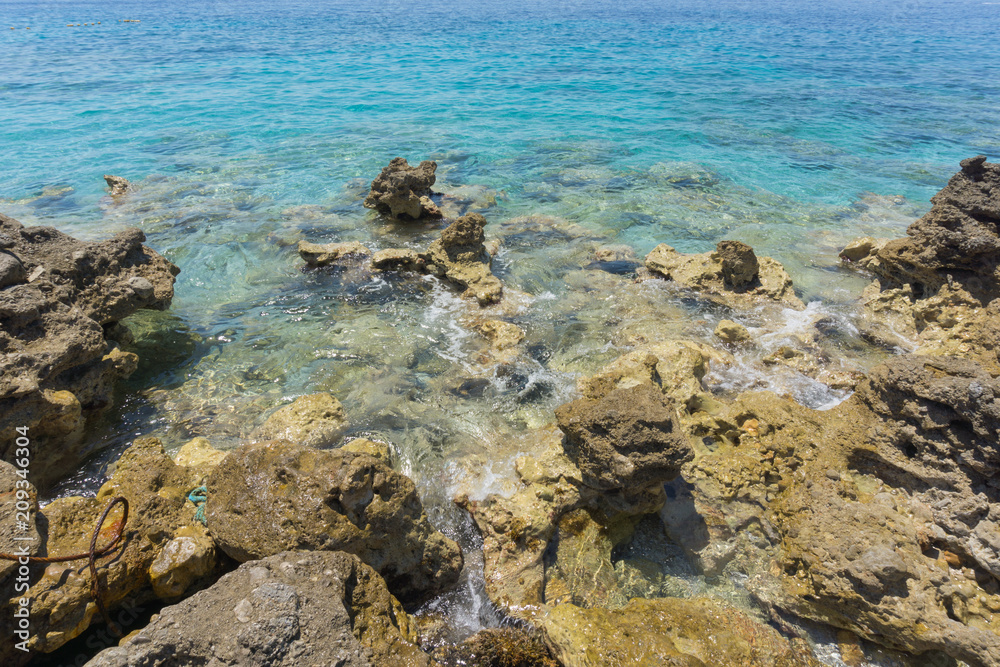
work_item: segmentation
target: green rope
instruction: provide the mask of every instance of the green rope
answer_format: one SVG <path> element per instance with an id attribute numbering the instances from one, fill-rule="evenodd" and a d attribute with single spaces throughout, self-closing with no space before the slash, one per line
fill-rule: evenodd
<path id="1" fill-rule="evenodd" d="M 188 496 L 188 500 L 195 504 L 197 508 L 194 519 L 207 526 L 207 521 L 204 514 L 205 508 L 205 503 L 207 499 L 207 487 L 203 485 L 192 490 Z"/>

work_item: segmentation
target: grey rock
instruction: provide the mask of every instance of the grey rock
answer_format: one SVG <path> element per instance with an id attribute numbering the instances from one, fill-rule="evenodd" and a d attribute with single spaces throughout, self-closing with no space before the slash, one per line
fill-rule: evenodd
<path id="1" fill-rule="evenodd" d="M 86 664 L 90 667 L 131 667 L 136 665 L 297 667 L 301 665 L 336 665 L 340 667 L 378 667 L 382 665 L 425 667 L 432 662 L 417 646 L 408 616 L 375 572 L 356 557 L 340 552 L 284 552 L 259 561 L 248 562 L 221 578 L 215 585 L 178 604 L 164 609 L 154 621 L 118 647 L 106 649 Z"/>

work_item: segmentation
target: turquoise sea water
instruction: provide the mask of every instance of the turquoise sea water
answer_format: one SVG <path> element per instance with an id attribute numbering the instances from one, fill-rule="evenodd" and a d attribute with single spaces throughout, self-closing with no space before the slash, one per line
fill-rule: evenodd
<path id="1" fill-rule="evenodd" d="M 837 269 L 836 252 L 850 239 L 865 234 L 899 236 L 967 156 L 1000 157 L 1000 4 L 970 0 L 927 2 L 542 2 L 357 3 L 355 2 L 0 2 L 0 212 L 96 240 L 130 225 L 145 229 L 149 244 L 182 267 L 172 311 L 134 318 L 143 364 L 115 409 L 92 433 L 110 457 L 138 433 L 159 435 L 171 448 L 198 434 L 225 448 L 237 445 L 272 409 L 308 392 L 333 391 L 352 419 L 352 434 L 387 439 L 420 487 L 437 523 L 469 546 L 468 524 L 448 503 L 454 493 L 510 490 L 513 457 L 530 449 L 523 434 L 552 420 L 551 408 L 573 397 L 575 381 L 646 338 L 681 336 L 707 339 L 723 315 L 763 328 L 763 313 L 722 313 L 667 289 L 588 269 L 594 246 L 625 243 L 642 256 L 662 241 L 685 251 L 706 251 L 723 238 L 741 239 L 785 263 L 805 299 L 842 325 L 846 362 L 862 369 L 870 356 L 851 335 L 853 301 L 864 281 Z M 457 195 L 452 211 L 481 210 L 490 222 L 487 234 L 504 242 L 494 267 L 509 288 L 525 293 L 506 316 L 527 331 L 524 355 L 503 364 L 460 322 L 470 307 L 436 281 L 348 272 L 301 272 L 296 240 L 359 240 L 374 248 L 427 245 L 441 226 L 390 224 L 360 206 L 370 180 L 395 155 L 438 161 L 438 191 Z M 773 386 L 819 407 L 844 397 L 799 377 L 772 378 L 750 359 L 739 386 Z M 120 204 L 105 197 L 104 173 L 127 176 L 139 189 Z M 92 489 L 102 458 L 65 484 L 64 493 Z M 772 344 L 796 327 L 789 314 Z M 489 380 L 470 394 L 468 380 Z"/>

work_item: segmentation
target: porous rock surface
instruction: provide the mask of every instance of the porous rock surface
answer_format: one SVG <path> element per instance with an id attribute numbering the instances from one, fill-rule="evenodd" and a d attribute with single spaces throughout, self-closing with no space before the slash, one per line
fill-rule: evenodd
<path id="1" fill-rule="evenodd" d="M 675 405 L 656 386 L 638 385 L 630 388 L 617 388 L 598 399 L 584 397 L 556 409 L 557 424 L 566 436 L 564 447 L 568 455 L 580 469 L 586 484 L 602 489 L 610 489 L 649 485 L 674 479 L 679 474 L 681 466 L 694 457 L 680 426 Z"/>
<path id="2" fill-rule="evenodd" d="M 82 439 L 85 419 L 110 405 L 114 383 L 135 371 L 137 356 L 117 348 L 105 335 L 116 323 L 141 308 L 164 309 L 170 304 L 178 268 L 142 244 L 146 237 L 137 229 L 126 230 L 107 241 L 92 243 L 79 241 L 50 227 L 25 227 L 14 219 L 0 215 L 0 286 L 0 399 L 0 456 L 10 461 L 18 427 L 28 427 L 35 454 L 32 463 L 32 480 L 44 486 L 75 466 L 86 453 Z"/>
<path id="3" fill-rule="evenodd" d="M 1000 372 L 1000 302 L 1000 186 L 1000 165 L 987 162 L 983 155 L 961 161 L 961 169 L 932 200 L 931 210 L 908 228 L 906 237 L 893 240 L 863 238 L 850 243 L 840 256 L 852 265 L 870 271 L 877 278 L 863 293 L 862 332 L 873 341 L 892 347 L 933 355 L 947 354 L 972 358 L 994 373 Z"/>
<path id="4" fill-rule="evenodd" d="M 406 249 L 389 249 L 376 252 L 372 258 L 371 267 L 380 270 L 407 270 L 433 274 L 465 288 L 464 296 L 475 299 L 482 307 L 499 301 L 503 293 L 502 282 L 491 273 L 492 258 L 484 243 L 486 219 L 479 213 L 469 213 L 452 222 L 442 233 L 440 238 L 431 243 L 427 251 L 421 253 Z"/>
<path id="5" fill-rule="evenodd" d="M 414 220 L 426 217 L 441 217 L 440 211 L 430 199 L 431 189 L 435 182 L 436 163 L 432 161 L 423 161 L 416 167 L 411 167 L 404 157 L 396 157 L 391 160 L 389 164 L 372 183 L 370 191 L 363 204 L 366 208 L 374 209 L 393 218 Z"/>
<path id="6" fill-rule="evenodd" d="M 371 256 L 371 250 L 357 242 L 345 242 L 322 244 L 318 244 L 305 241 L 299 241 L 297 248 L 300 257 L 306 262 L 307 266 L 315 268 L 324 267 L 346 258 L 359 258 Z"/>
<path id="7" fill-rule="evenodd" d="M 209 476 L 206 516 L 213 538 L 226 553 L 240 562 L 266 557 L 287 550 L 316 550 L 345 551 L 355 554 L 382 574 L 394 595 L 405 602 L 419 601 L 455 583 L 463 566 L 460 548 L 430 525 L 411 479 L 394 471 L 384 461 L 362 453 L 340 450 L 318 450 L 281 441 L 241 447 L 230 452 Z"/>
<path id="8" fill-rule="evenodd" d="M 738 241 L 721 241 L 714 252 L 695 254 L 683 254 L 666 244 L 659 244 L 645 259 L 645 267 L 656 274 L 697 292 L 702 296 L 716 303 L 735 308 L 743 308 L 765 301 L 771 301 L 800 311 L 806 307 L 795 294 L 791 279 L 780 263 L 770 257 L 757 257 L 750 246 Z"/>
<path id="9" fill-rule="evenodd" d="M 265 666 L 336 665 L 343 667 L 379 667 L 383 665 L 422 667 L 434 664 L 417 646 L 408 616 L 377 574 L 355 556 L 340 552 L 283 552 L 261 560 L 248 562 L 221 578 L 215 585 L 161 612 L 154 621 L 119 646 L 106 649 L 86 664 L 90 667 L 125 667 L 135 665 L 230 665 L 234 667 Z"/>
<path id="10" fill-rule="evenodd" d="M 216 576 L 216 547 L 203 526 L 194 519 L 196 508 L 186 497 L 205 474 L 200 468 L 175 465 L 157 439 L 138 439 L 120 458 L 111 477 L 100 489 L 96 498 L 72 497 L 59 498 L 38 511 L 44 529 L 39 555 L 58 556 L 87 552 L 96 521 L 112 497 L 123 496 L 129 501 L 130 510 L 121 551 L 97 559 L 98 572 L 104 584 L 103 602 L 112 615 L 122 604 L 138 604 L 157 598 L 170 600 Z M 77 636 L 100 618 L 91 590 L 87 558 L 33 567 L 29 590 L 23 594 L 31 599 L 31 652 L 51 652 Z M 97 542 L 101 547 L 112 538 L 112 526 L 121 513 L 121 506 L 113 510 Z M 0 612 L 9 618 L 18 595 L 4 601 Z M 6 659 L 13 650 L 9 642 L 4 642 L 0 656 Z"/>
<path id="11" fill-rule="evenodd" d="M 743 394 L 730 404 L 688 416 L 697 458 L 683 470 L 685 484 L 674 488 L 675 499 L 661 513 L 671 537 L 686 550 L 701 571 L 713 576 L 736 571 L 749 576 L 748 587 L 763 605 L 842 628 L 884 646 L 914 654 L 935 650 L 973 664 L 1000 665 L 1000 635 L 995 616 L 1000 609 L 996 530 L 1000 495 L 991 480 L 996 466 L 1000 408 L 998 381 L 966 359 L 918 356 L 897 357 L 875 368 L 850 399 L 830 411 L 815 411 L 765 392 Z"/>

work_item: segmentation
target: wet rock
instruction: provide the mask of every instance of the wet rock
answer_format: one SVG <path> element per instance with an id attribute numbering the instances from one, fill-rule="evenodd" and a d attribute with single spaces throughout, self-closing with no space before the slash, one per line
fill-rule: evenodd
<path id="1" fill-rule="evenodd" d="M 445 278 L 467 289 L 466 295 L 473 297 L 483 306 L 498 301 L 502 294 L 502 284 L 491 272 L 490 267 L 492 259 L 483 244 L 486 219 L 478 213 L 470 213 L 458 219 L 443 231 L 440 239 L 433 242 L 422 257 L 427 262 L 427 271 Z"/>
<path id="2" fill-rule="evenodd" d="M 317 244 L 299 240 L 298 247 L 299 254 L 309 267 L 324 267 L 336 262 L 342 258 L 353 257 L 361 258 L 370 256 L 371 252 L 368 248 L 356 242 L 331 243 L 327 244 Z"/>
<path id="3" fill-rule="evenodd" d="M 411 167 L 404 158 L 396 157 L 390 163 L 372 183 L 370 192 L 364 201 L 364 206 L 394 218 L 411 219 L 415 220 L 425 217 L 440 217 L 440 212 L 430 199 L 431 189 L 435 182 L 436 163 L 432 161 L 422 161 L 418 167 Z"/>
<path id="4" fill-rule="evenodd" d="M 840 252 L 839 256 L 841 260 L 858 265 L 865 268 L 872 257 L 887 243 L 888 239 L 875 239 L 867 236 L 856 239 L 850 243 Z"/>
<path id="5" fill-rule="evenodd" d="M 384 462 L 391 466 L 395 457 L 392 448 L 387 443 L 374 441 L 363 438 L 357 438 L 347 443 L 341 447 L 342 451 L 369 455 Z"/>
<path id="6" fill-rule="evenodd" d="M 254 431 L 252 438 L 258 442 L 270 440 L 283 440 L 309 447 L 328 447 L 337 443 L 346 431 L 348 423 L 343 407 L 337 399 L 328 393 L 319 393 L 299 397 L 292 403 L 272 413 L 264 423 Z"/>
<path id="7" fill-rule="evenodd" d="M 420 257 L 419 253 L 413 250 L 405 249 L 386 249 L 375 252 L 372 257 L 371 264 L 372 268 L 378 270 L 394 270 L 417 271 L 421 270 L 424 266 L 424 262 Z"/>
<path id="8" fill-rule="evenodd" d="M 929 354 L 953 354 L 975 358 L 989 368 L 1000 370 L 996 353 L 996 336 L 989 334 L 998 311 L 986 307 L 1000 296 L 1000 234 L 997 230 L 1000 217 L 1000 168 L 980 156 L 962 162 L 962 171 L 954 175 L 945 188 L 933 197 L 931 211 L 908 227 L 906 238 L 876 242 L 857 263 L 876 275 L 876 281 L 862 294 L 863 312 L 860 327 L 863 335 L 878 344 Z M 845 249 L 844 253 L 860 254 L 867 244 L 864 238 Z"/>
<path id="9" fill-rule="evenodd" d="M 516 471 L 524 485 L 511 496 L 490 495 L 478 502 L 461 496 L 457 502 L 471 513 L 483 537 L 485 586 L 491 600 L 513 616 L 531 621 L 546 604 L 554 600 L 566 600 L 589 605 L 621 605 L 627 600 L 611 574 L 613 567 L 610 558 L 613 548 L 630 537 L 639 518 L 660 510 L 665 500 L 662 485 L 611 491 L 601 491 L 585 484 L 581 472 L 563 452 L 561 433 L 555 429 L 543 429 L 535 434 L 542 449 L 536 457 L 522 457 L 517 460 Z"/>
<path id="10" fill-rule="evenodd" d="M 492 257 L 484 245 L 484 234 L 485 218 L 477 213 L 469 213 L 455 221 L 442 232 L 441 238 L 431 243 L 426 252 L 420 253 L 411 250 L 395 249 L 379 251 L 373 256 L 371 264 L 373 268 L 381 270 L 411 270 L 434 274 L 467 289 L 463 296 L 476 299 L 481 307 L 498 302 L 503 294 L 503 285 L 491 272 Z"/>
<path id="11" fill-rule="evenodd" d="M 638 385 L 656 386 L 666 395 L 685 405 L 706 390 L 701 381 L 709 370 L 711 364 L 728 365 L 736 362 L 731 354 L 716 350 L 710 346 L 692 341 L 664 341 L 659 343 L 644 344 L 610 363 L 598 373 L 580 380 L 577 385 L 584 397 L 596 399 L 602 397 L 615 388 L 626 388 Z"/>
<path id="12" fill-rule="evenodd" d="M 751 338 L 748 330 L 744 326 L 730 320 L 721 320 L 713 332 L 716 337 L 717 337 L 724 343 L 728 345 L 737 345 L 749 342 Z"/>
<path id="13" fill-rule="evenodd" d="M 433 656 L 443 667 L 457 667 L 474 664 L 478 667 L 560 667 L 553 657 L 538 632 L 514 627 L 482 629 L 458 646 L 447 646 L 434 651 Z"/>
<path id="14" fill-rule="evenodd" d="M 969 360 L 920 355 L 896 357 L 875 368 L 850 399 L 830 411 L 815 411 L 766 393 L 744 394 L 714 413 L 685 421 L 698 455 L 684 470 L 684 482 L 670 485 L 671 502 L 660 512 L 671 538 L 683 546 L 704 574 L 739 572 L 749 575 L 748 587 L 761 603 L 794 615 L 842 628 L 884 646 L 918 655 L 933 650 L 973 664 L 1000 665 L 1000 632 L 993 609 L 1000 609 L 995 528 L 1000 511 L 996 489 L 990 484 L 999 463 L 996 434 L 1000 428 L 1000 390 L 994 377 Z"/>
<path id="15" fill-rule="evenodd" d="M 511 348 L 519 344 L 525 338 L 525 332 L 518 326 L 514 324 L 500 320 L 486 320 L 474 326 L 475 330 L 490 340 L 492 347 L 497 350 L 503 350 Z"/>
<path id="16" fill-rule="evenodd" d="M 908 228 L 906 238 L 890 241 L 878 250 L 874 260 L 867 267 L 884 279 L 894 283 L 919 285 L 925 294 L 933 293 L 952 279 L 962 284 L 967 291 L 985 304 L 1000 296 L 1000 282 L 997 271 L 1000 264 L 1000 165 L 986 162 L 984 155 L 961 162 L 962 169 L 952 177 L 947 185 L 931 199 L 932 209 Z"/>
<path id="17" fill-rule="evenodd" d="M 556 605 L 540 621 L 549 644 L 560 663 L 566 667 L 589 667 L 593 665 L 621 666 L 647 664 L 693 667 L 712 665 L 741 665 L 749 667 L 820 667 L 804 641 L 786 639 L 778 631 L 721 601 L 709 598 L 664 598 L 652 600 L 636 599 L 620 610 L 583 609 L 571 604 Z"/>
<path id="18" fill-rule="evenodd" d="M 748 245 L 735 241 L 721 241 L 715 252 L 698 254 L 683 254 L 665 244 L 658 245 L 646 258 L 645 265 L 650 271 L 695 291 L 713 302 L 735 308 L 740 308 L 764 301 L 771 301 L 799 310 L 805 307 L 795 294 L 791 279 L 779 262 L 767 257 L 757 257 Z"/>
<path id="19" fill-rule="evenodd" d="M 97 559 L 100 578 L 105 583 L 103 600 L 110 613 L 124 604 L 141 604 L 162 594 L 175 597 L 217 576 L 214 545 L 200 524 L 194 523 L 195 506 L 187 500 L 187 493 L 197 485 L 204 471 L 175 465 L 165 453 L 159 440 L 148 438 L 136 441 L 120 458 L 110 479 L 100 489 L 96 498 L 66 497 L 53 501 L 39 512 L 46 526 L 42 554 L 55 556 L 87 552 L 96 520 L 112 497 L 122 495 L 130 502 L 130 515 L 125 528 L 124 547 L 116 554 Z M 100 617 L 91 595 L 88 563 L 85 559 L 47 565 L 34 569 L 27 595 L 31 600 L 32 637 L 28 646 L 35 652 L 51 652 L 77 636 Z M 122 510 L 113 510 L 97 543 L 102 546 L 111 539 L 113 523 Z M 191 544 L 185 543 L 184 537 L 191 537 Z M 8 615 L 9 607 L 0 610 Z"/>
<path id="20" fill-rule="evenodd" d="M 374 571 L 354 556 L 339 552 L 284 552 L 262 560 L 249 562 L 221 578 L 215 585 L 178 604 L 164 609 L 150 624 L 117 647 L 106 649 L 87 664 L 91 667 L 107 667 L 148 664 L 275 665 L 339 665 L 345 667 L 372 667 L 390 665 L 422 667 L 433 663 L 414 643 L 415 637 L 408 616 Z"/>
<path id="21" fill-rule="evenodd" d="M 214 538 L 225 552 L 240 562 L 272 555 L 288 549 L 341 550 L 358 555 L 385 578 L 391 591 L 405 602 L 423 599 L 455 583 L 462 568 L 462 555 L 457 545 L 434 529 L 425 516 L 413 482 L 372 456 L 341 450 L 318 450 L 282 442 L 244 446 L 229 453 L 208 479 L 207 522 Z"/>
<path id="22" fill-rule="evenodd" d="M 125 178 L 113 175 L 106 175 L 102 176 L 110 189 L 110 194 L 114 197 L 123 195 L 129 192 L 132 188 L 131 183 Z"/>
<path id="23" fill-rule="evenodd" d="M 44 486 L 75 466 L 88 453 L 82 439 L 84 420 L 110 406 L 114 383 L 134 371 L 138 357 L 111 346 L 105 335 L 105 329 L 141 308 L 163 309 L 170 305 L 177 268 L 144 245 L 142 232 L 133 228 L 99 244 L 79 241 L 48 227 L 23 227 L 18 221 L 0 215 L 0 232 L 13 241 L 3 256 L 16 258 L 28 275 L 29 282 L 16 282 L 0 289 L 0 455 L 8 459 L 16 437 L 15 428 L 28 426 L 35 451 L 46 453 L 33 459 L 32 480 Z"/>
<path id="24" fill-rule="evenodd" d="M 628 388 L 616 388 L 599 399 L 582 398 L 556 409 L 557 423 L 566 436 L 565 447 L 568 455 L 581 470 L 585 483 L 600 489 L 626 488 L 668 481 L 676 477 L 682 465 L 694 456 L 680 427 L 675 404 L 657 388 L 645 384 Z"/>

